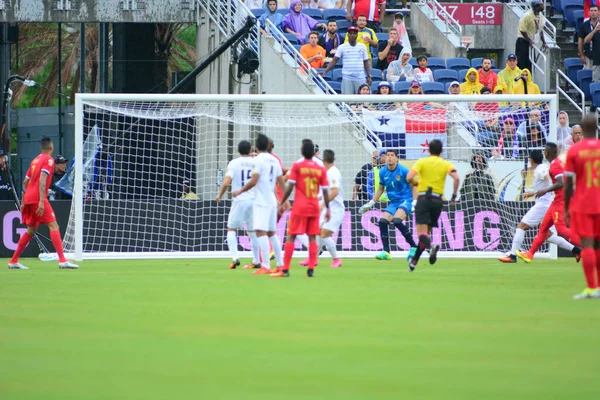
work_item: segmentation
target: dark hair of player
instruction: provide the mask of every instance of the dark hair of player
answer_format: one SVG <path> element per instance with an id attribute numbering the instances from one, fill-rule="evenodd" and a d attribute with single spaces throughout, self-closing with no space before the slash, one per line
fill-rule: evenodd
<path id="1" fill-rule="evenodd" d="M 304 139 L 302 142 L 302 155 L 303 155 L 305 159 L 312 159 L 312 158 L 314 154 L 314 146 L 313 142 L 309 139 Z"/>
<path id="2" fill-rule="evenodd" d="M 256 139 L 256 144 L 257 150 L 263 152 L 267 151 L 269 142 L 269 138 L 265 135 L 263 134 L 259 134 Z"/>
<path id="3" fill-rule="evenodd" d="M 596 118 L 594 114 L 586 114 L 581 121 L 581 125 L 583 133 L 583 137 L 588 138 L 597 138 L 597 122 Z"/>
<path id="4" fill-rule="evenodd" d="M 543 163 L 544 158 L 543 154 L 541 150 L 531 150 L 529 156 L 532 161 L 536 164 L 539 164 Z"/>
<path id="5" fill-rule="evenodd" d="M 323 161 L 329 164 L 333 164 L 335 160 L 335 155 L 334 151 L 330 149 L 326 149 L 323 153 Z"/>
<path id="6" fill-rule="evenodd" d="M 386 154 L 393 153 L 397 158 L 398 156 L 398 151 L 395 149 L 387 149 L 386 152 Z"/>
<path id="7" fill-rule="evenodd" d="M 558 153 L 558 147 L 556 143 L 551 142 L 547 142 L 546 147 L 550 153 L 554 154 Z"/>
<path id="8" fill-rule="evenodd" d="M 42 150 L 49 150 L 52 144 L 52 139 L 44 136 L 40 141 L 40 145 Z"/>
<path id="9" fill-rule="evenodd" d="M 238 150 L 241 155 L 247 155 L 250 153 L 251 147 L 252 147 L 250 142 L 246 140 L 243 140 L 239 142 L 238 146 Z"/>
<path id="10" fill-rule="evenodd" d="M 433 139 L 429 144 L 429 151 L 431 155 L 437 156 L 441 155 L 441 154 L 443 150 L 443 144 L 440 140 L 436 139 Z"/>

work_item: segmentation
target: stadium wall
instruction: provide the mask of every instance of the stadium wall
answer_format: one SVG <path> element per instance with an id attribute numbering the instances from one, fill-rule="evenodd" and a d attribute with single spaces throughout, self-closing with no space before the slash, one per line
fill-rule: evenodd
<path id="1" fill-rule="evenodd" d="M 441 32 L 431 19 L 427 16 L 419 6 L 413 3 L 411 6 L 411 16 L 410 20 L 411 26 L 411 31 L 415 33 L 422 46 L 426 48 L 431 56 L 445 58 L 466 57 L 466 49 L 462 48 L 457 48 L 448 38 L 445 34 Z"/>

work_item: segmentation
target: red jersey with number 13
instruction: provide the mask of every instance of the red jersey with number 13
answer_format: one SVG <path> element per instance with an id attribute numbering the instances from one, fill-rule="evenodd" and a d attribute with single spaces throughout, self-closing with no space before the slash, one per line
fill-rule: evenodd
<path id="1" fill-rule="evenodd" d="M 311 160 L 305 160 L 294 163 L 291 168 L 289 181 L 295 183 L 296 191 L 292 212 L 296 215 L 307 216 L 319 216 L 320 212 L 318 196 L 321 188 L 328 188 L 328 184 L 326 172 L 324 168 Z"/>
<path id="2" fill-rule="evenodd" d="M 23 199 L 23 204 L 38 204 L 40 200 L 39 186 L 42 172 L 47 174 L 45 193 L 46 194 L 52 183 L 52 176 L 54 172 L 54 160 L 51 155 L 39 154 L 31 163 L 26 175 L 30 180 L 27 186 Z M 48 199 L 44 195 L 45 201 Z"/>
<path id="3" fill-rule="evenodd" d="M 564 172 L 564 163 L 557 156 L 550 164 L 549 170 L 549 174 L 551 178 L 552 184 L 556 184 L 557 178 L 563 176 Z M 562 188 L 555 191 L 554 204 L 564 204 L 564 189 Z"/>
<path id="4" fill-rule="evenodd" d="M 569 148 L 565 170 L 565 174 L 576 174 L 575 189 L 573 200 L 573 204 L 570 208 L 572 211 L 584 214 L 600 214 L 600 140 L 596 139 L 584 139 Z"/>

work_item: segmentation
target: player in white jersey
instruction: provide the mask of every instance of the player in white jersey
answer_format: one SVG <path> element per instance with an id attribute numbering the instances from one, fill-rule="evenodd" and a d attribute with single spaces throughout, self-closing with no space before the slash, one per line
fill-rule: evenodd
<path id="1" fill-rule="evenodd" d="M 227 239 L 228 247 L 232 257 L 232 262 L 228 268 L 234 269 L 241 264 L 238 257 L 238 248 L 237 231 L 245 223 L 247 232 L 251 242 L 253 257 L 252 264 L 244 266 L 244 268 L 260 268 L 258 239 L 253 227 L 253 216 L 254 190 L 250 190 L 234 198 L 230 209 L 227 226 Z M 228 164 L 224 180 L 216 199 L 218 203 L 231 183 L 232 191 L 239 190 L 250 180 L 253 162 L 249 155 L 252 147 L 249 141 L 243 139 L 238 145 L 238 150 L 240 157 L 233 160 Z"/>
<path id="2" fill-rule="evenodd" d="M 511 251 L 504 256 L 499 258 L 499 261 L 506 263 L 516 263 L 517 259 L 516 252 L 521 250 L 521 246 L 524 240 L 525 231 L 540 224 L 552 202 L 554 196 L 554 192 L 549 192 L 544 195 L 536 199 L 535 203 L 524 216 L 516 229 L 512 244 Z M 543 163 L 544 156 L 541 150 L 534 150 L 530 152 L 529 160 L 531 167 L 534 171 L 533 190 L 535 192 L 549 188 L 552 184 L 549 174 L 549 167 Z"/>
<path id="3" fill-rule="evenodd" d="M 329 193 L 330 215 L 329 221 L 325 221 L 325 210 L 323 207 L 320 220 L 321 228 L 320 236 L 317 239 L 319 251 L 324 244 L 331 255 L 333 260 L 331 266 L 333 268 L 337 268 L 342 266 L 342 262 L 337 255 L 336 245 L 333 239 L 332 235 L 338 231 L 342 223 L 345 211 L 344 200 L 344 196 L 341 173 L 338 168 L 334 165 L 335 159 L 335 155 L 334 151 L 329 149 L 324 151 L 323 156 L 323 163 L 327 173 L 327 179 L 329 183 Z M 308 259 L 299 263 L 304 266 L 308 264 Z"/>
<path id="4" fill-rule="evenodd" d="M 255 197 L 253 211 L 254 228 L 256 232 L 262 257 L 261 268 L 256 270 L 252 274 L 269 274 L 273 272 L 270 268 L 269 245 L 269 240 L 274 250 L 278 269 L 283 266 L 283 261 L 280 241 L 276 234 L 278 203 L 275 193 L 275 185 L 278 184 L 283 191 L 286 187 L 279 161 L 267 151 L 269 140 L 267 136 L 259 134 L 256 140 L 257 156 L 253 159 L 253 163 L 250 180 L 240 189 L 231 193 L 235 198 L 254 188 Z"/>

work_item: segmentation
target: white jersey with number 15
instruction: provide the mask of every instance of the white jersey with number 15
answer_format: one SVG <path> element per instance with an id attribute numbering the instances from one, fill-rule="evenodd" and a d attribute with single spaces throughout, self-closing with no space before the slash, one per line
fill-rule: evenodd
<path id="1" fill-rule="evenodd" d="M 253 159 L 248 156 L 242 156 L 231 161 L 227 166 L 226 175 L 232 179 L 232 191 L 240 190 L 251 178 Z M 255 195 L 254 188 L 234 198 L 233 201 L 238 201 L 254 199 Z"/>
<path id="2" fill-rule="evenodd" d="M 277 178 L 282 175 L 282 170 L 279 162 L 275 157 L 268 153 L 259 153 L 253 160 L 252 174 L 259 174 L 259 180 L 255 187 L 255 204 L 270 207 L 276 207 L 278 203 L 274 192 Z"/>

